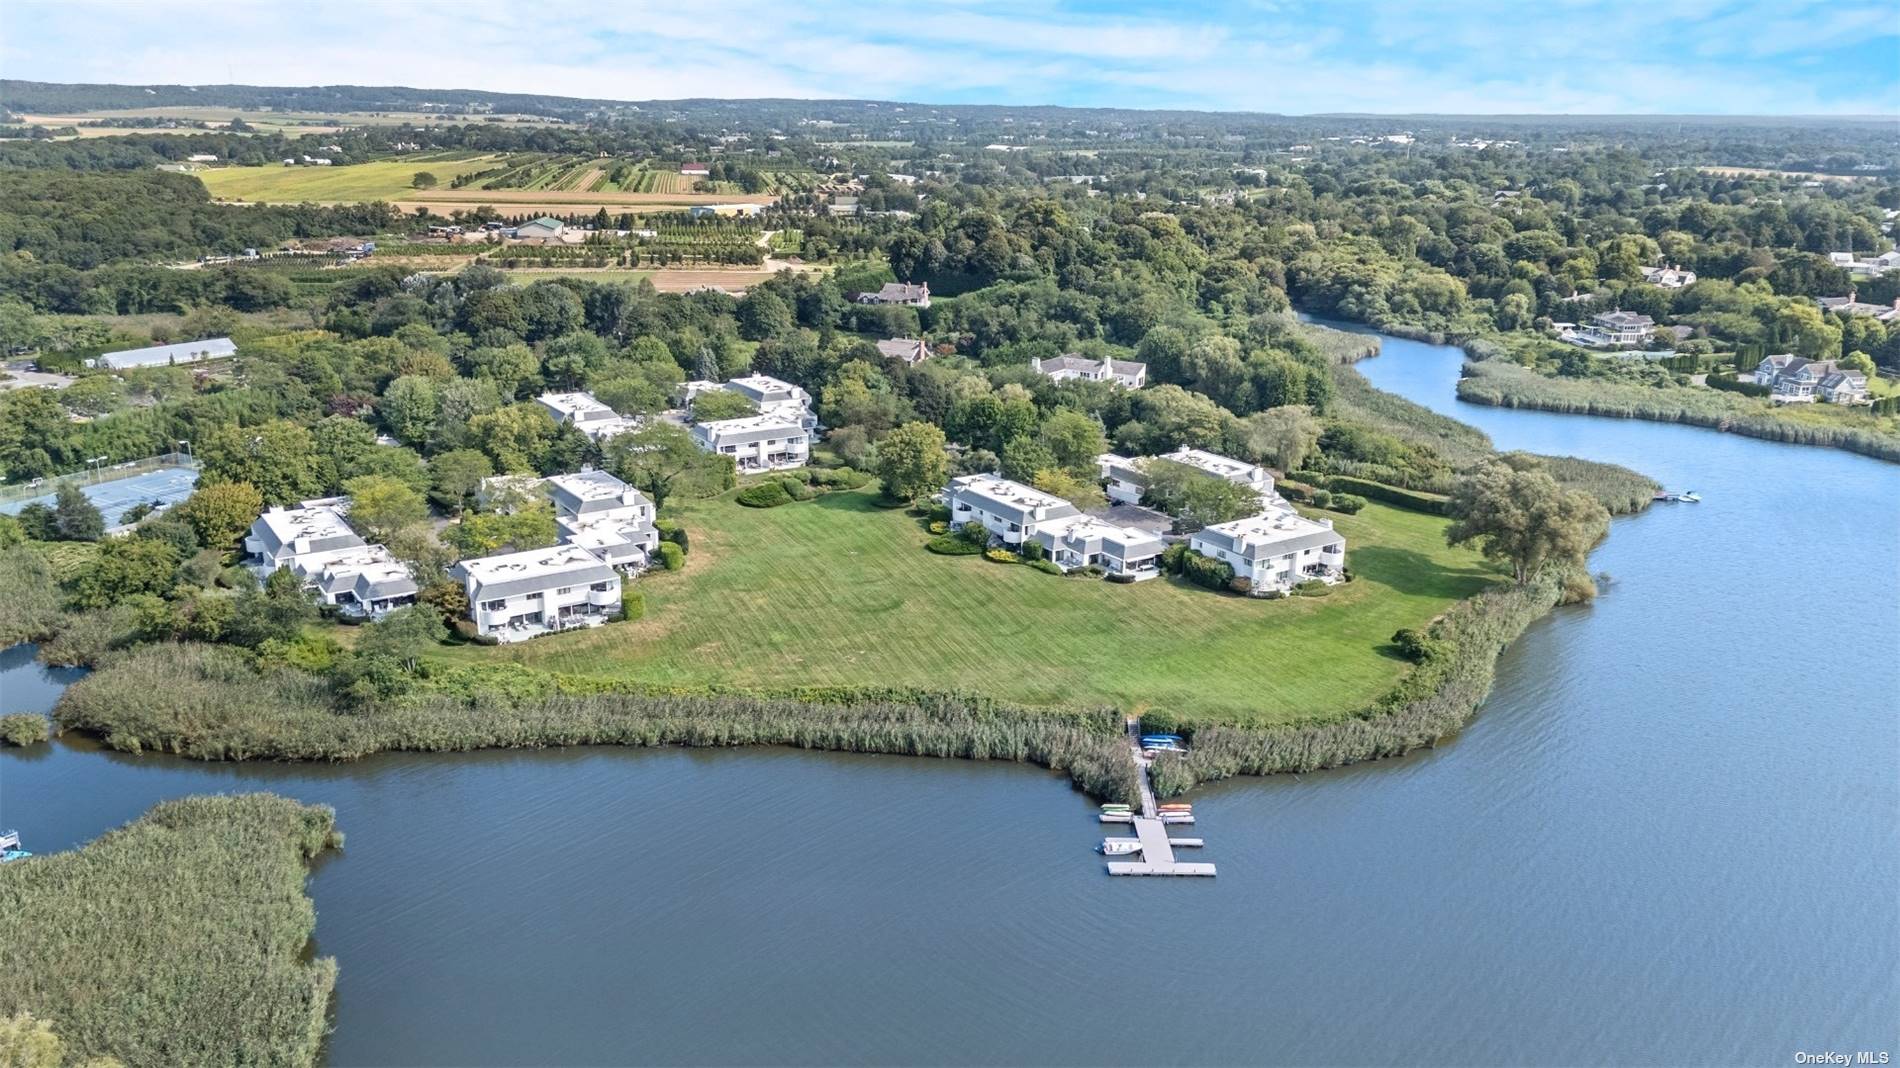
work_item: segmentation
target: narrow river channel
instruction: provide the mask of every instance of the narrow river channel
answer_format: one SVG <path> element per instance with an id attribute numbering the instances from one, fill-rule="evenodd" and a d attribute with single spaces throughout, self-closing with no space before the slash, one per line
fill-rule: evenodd
<path id="1" fill-rule="evenodd" d="M 265 789 L 335 806 L 349 848 L 317 865 L 318 951 L 340 961 L 331 1064 L 848 1063 L 1791 1064 L 1797 1051 L 1900 1049 L 1900 468 L 1838 451 L 1771 444 L 1688 427 L 1482 408 L 1454 401 L 1458 350 L 1387 338 L 1383 355 L 1359 366 L 1375 384 L 1484 428 L 1500 446 L 1622 462 L 1705 498 L 1620 521 L 1592 566 L 1613 576 L 1596 605 L 1558 611 L 1505 654 L 1495 695 L 1454 743 L 1404 759 L 1297 778 L 1228 781 L 1195 798 L 1217 880 L 1111 880 L 1088 849 L 1101 835 L 1087 800 L 1038 768 L 784 751 L 586 750 L 381 758 L 335 766 L 217 765 L 103 753 L 81 739 L 0 756 L 0 820 L 40 853 L 77 846 L 170 796 Z M 0 654 L 0 710 L 48 707 L 67 680 L 17 649 Z"/>

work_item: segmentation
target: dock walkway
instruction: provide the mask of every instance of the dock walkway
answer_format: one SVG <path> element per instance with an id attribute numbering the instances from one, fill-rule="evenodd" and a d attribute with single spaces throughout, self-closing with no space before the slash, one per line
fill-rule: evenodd
<path id="1" fill-rule="evenodd" d="M 1130 718 L 1127 725 L 1131 755 L 1137 767 L 1141 802 L 1141 815 L 1129 817 L 1141 845 L 1141 859 L 1137 861 L 1111 861 L 1107 863 L 1108 874 L 1118 876 L 1215 876 L 1216 868 L 1213 863 L 1176 861 L 1174 855 L 1174 844 L 1167 834 L 1149 778 L 1149 762 L 1141 752 L 1139 720 Z M 1191 843 L 1198 847 L 1203 841 L 1195 838 Z"/>

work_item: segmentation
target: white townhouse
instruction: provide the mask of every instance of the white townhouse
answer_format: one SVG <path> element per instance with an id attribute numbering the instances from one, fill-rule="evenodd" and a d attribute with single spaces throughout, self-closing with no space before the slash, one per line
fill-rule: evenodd
<path id="1" fill-rule="evenodd" d="M 1693 285 L 1697 280 L 1697 275 L 1692 271 L 1683 270 L 1673 266 L 1665 267 L 1639 267 L 1645 282 L 1662 289 L 1677 289 Z"/>
<path id="2" fill-rule="evenodd" d="M 994 474 L 972 474 L 953 478 L 941 497 L 950 511 L 950 523 L 955 528 L 971 522 L 980 523 L 997 540 L 1016 548 L 1046 525 L 1081 516 L 1080 511 L 1069 501 Z"/>
<path id="3" fill-rule="evenodd" d="M 1655 323 L 1650 316 L 1619 310 L 1592 316 L 1590 332 L 1602 338 L 1602 344 L 1613 346 L 1631 345 L 1638 346 L 1645 345 L 1651 338 Z"/>
<path id="4" fill-rule="evenodd" d="M 1123 388 L 1138 389 L 1145 385 L 1147 367 L 1143 362 L 1106 359 L 1097 360 L 1072 353 L 1049 359 L 1031 357 L 1031 369 L 1058 382 L 1073 380 L 1109 382 Z"/>
<path id="5" fill-rule="evenodd" d="M 1249 578 L 1255 594 L 1286 590 L 1300 582 L 1316 579 L 1331 584 L 1342 579 L 1345 562 L 1345 539 L 1333 530 L 1331 520 L 1311 520 L 1287 509 L 1206 527 L 1190 536 L 1189 547 L 1193 552 L 1229 563 L 1237 576 Z"/>
<path id="6" fill-rule="evenodd" d="M 796 423 L 808 431 L 817 429 L 817 420 L 813 412 L 813 399 L 809 392 L 798 386 L 766 375 L 755 374 L 728 379 L 723 388 L 739 394 L 752 401 L 762 415 Z"/>
<path id="7" fill-rule="evenodd" d="M 256 520 L 244 540 L 246 564 L 261 580 L 302 556 L 338 550 L 361 550 L 367 545 L 345 521 L 341 510 L 334 504 L 306 501 L 296 508 L 270 507 Z"/>
<path id="8" fill-rule="evenodd" d="M 359 548 L 315 553 L 294 559 L 289 567 L 303 582 L 305 589 L 315 592 L 324 604 L 336 606 L 340 612 L 361 618 L 380 619 L 397 608 L 416 603 L 419 587 L 408 568 L 400 562 L 383 545 L 369 545 Z"/>
<path id="9" fill-rule="evenodd" d="M 658 543 L 654 506 L 644 494 L 606 471 L 593 470 L 550 477 L 544 481 L 556 509 L 556 524 L 564 543 L 589 549 L 613 566 L 633 570 L 645 569 Z"/>
<path id="10" fill-rule="evenodd" d="M 588 549 L 570 544 L 461 561 L 450 572 L 463 580 L 470 605 L 470 617 L 479 633 L 507 643 L 550 633 L 604 623 L 621 609 L 621 577 L 610 564 Z"/>
<path id="11" fill-rule="evenodd" d="M 702 449 L 733 457 L 737 471 L 743 473 L 803 467 L 809 457 L 811 432 L 798 422 L 775 416 L 760 415 L 751 417 L 695 423 L 689 430 L 694 440 Z"/>
<path id="12" fill-rule="evenodd" d="M 257 519 L 245 539 L 246 565 L 262 582 L 278 569 L 288 569 L 306 590 L 314 592 L 326 603 L 354 616 L 379 618 L 393 609 L 414 602 L 419 589 L 412 575 L 384 546 L 366 544 L 342 518 L 348 502 L 334 499 L 306 501 L 295 509 L 271 508 Z"/>
<path id="13" fill-rule="evenodd" d="M 638 428 L 638 420 L 622 416 L 587 392 L 543 393 L 536 401 L 553 416 L 557 423 L 574 426 L 597 443 Z"/>
<path id="14" fill-rule="evenodd" d="M 1173 452 L 1156 457 L 1130 458 L 1111 453 L 1102 454 L 1097 460 L 1108 498 L 1119 503 L 1138 503 L 1147 487 L 1147 464 L 1156 459 L 1185 465 L 1217 478 L 1247 487 L 1259 494 L 1264 505 L 1276 499 L 1272 475 L 1263 467 L 1203 450 L 1182 446 Z"/>
<path id="15" fill-rule="evenodd" d="M 881 355 L 888 359 L 897 360 L 912 366 L 922 362 L 930 356 L 926 342 L 916 338 L 893 338 L 876 342 L 876 347 Z"/>
<path id="16" fill-rule="evenodd" d="M 1125 527 L 1089 515 L 1077 515 L 1036 523 L 1032 538 L 1046 549 L 1048 559 L 1065 571 L 1088 566 L 1100 566 L 1111 576 L 1137 581 L 1155 577 L 1160 573 L 1159 560 L 1167 545 L 1159 536 L 1139 528 Z"/>

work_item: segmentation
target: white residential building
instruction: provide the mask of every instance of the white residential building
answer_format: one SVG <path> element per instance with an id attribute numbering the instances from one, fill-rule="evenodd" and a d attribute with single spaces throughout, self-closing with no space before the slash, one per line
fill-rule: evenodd
<path id="1" fill-rule="evenodd" d="M 1036 523 L 1032 539 L 1043 546 L 1049 559 L 1064 571 L 1089 566 L 1102 567 L 1110 577 L 1123 577 L 1137 582 L 1160 575 L 1159 560 L 1167 545 L 1159 536 L 1138 528 L 1121 526 L 1089 515 L 1075 515 Z"/>
<path id="2" fill-rule="evenodd" d="M 798 386 L 769 376 L 756 374 L 729 379 L 723 387 L 746 397 L 758 408 L 761 415 L 795 423 L 808 431 L 816 429 L 817 421 L 813 409 L 813 399 L 809 392 Z"/>
<path id="3" fill-rule="evenodd" d="M 1829 297 L 1818 298 L 1816 304 L 1824 312 L 1833 312 L 1853 316 L 1868 316 L 1882 322 L 1892 322 L 1900 319 L 1900 298 L 1896 298 L 1890 306 L 1859 301 L 1857 292 L 1851 290 L 1845 298 Z"/>
<path id="4" fill-rule="evenodd" d="M 1640 268 L 1644 281 L 1659 288 L 1670 289 L 1684 288 L 1695 283 L 1697 279 L 1695 272 L 1682 270 L 1673 266 L 1667 267 L 1644 267 Z"/>
<path id="5" fill-rule="evenodd" d="M 322 601 L 351 614 L 379 618 L 390 610 L 415 601 L 418 588 L 411 573 L 381 545 L 369 545 L 349 527 L 343 516 L 348 502 L 333 498 L 308 501 L 293 509 L 271 508 L 257 519 L 244 540 L 247 567 L 262 581 L 279 569 L 289 569 L 305 589 L 317 593 Z"/>
<path id="6" fill-rule="evenodd" d="M 690 431 L 696 443 L 706 450 L 733 457 L 737 470 L 742 473 L 796 468 L 804 465 L 809 458 L 810 431 L 797 422 L 774 416 L 761 415 L 752 417 L 696 423 Z"/>
<path id="7" fill-rule="evenodd" d="M 621 610 L 621 576 L 603 558 L 586 548 L 569 544 L 461 561 L 450 573 L 464 581 L 472 620 L 478 632 L 508 643 L 550 633 L 603 623 Z"/>
<path id="8" fill-rule="evenodd" d="M 1345 563 L 1345 541 L 1332 527 L 1331 520 L 1309 520 L 1288 509 L 1207 527 L 1190 536 L 1189 547 L 1193 552 L 1229 563 L 1237 576 L 1249 579 L 1255 594 L 1286 590 L 1300 582 L 1316 579 L 1331 584 L 1342 579 Z"/>
<path id="9" fill-rule="evenodd" d="M 1771 386 L 1770 400 L 1774 403 L 1811 403 L 1820 398 L 1835 404 L 1863 404 L 1871 399 L 1865 374 L 1855 369 L 1842 367 L 1835 361 L 1815 361 L 1788 354 L 1766 356 L 1752 376 L 1757 384 Z"/>
<path id="10" fill-rule="evenodd" d="M 1080 511 L 1069 501 L 994 474 L 972 474 L 953 478 L 941 497 L 950 511 L 950 524 L 954 528 L 973 522 L 980 523 L 997 540 L 1014 547 L 1035 536 L 1045 525 L 1081 516 Z"/>
<path id="11" fill-rule="evenodd" d="M 639 420 L 622 416 L 587 392 L 544 393 L 536 400 L 560 423 L 574 426 L 597 443 L 617 435 L 639 428 Z"/>
<path id="12" fill-rule="evenodd" d="M 548 477 L 545 482 L 556 509 L 556 523 L 564 543 L 589 549 L 613 566 L 634 570 L 645 569 L 659 541 L 652 501 L 608 472 L 596 470 Z"/>
<path id="13" fill-rule="evenodd" d="M 1145 385 L 1147 369 L 1143 362 L 1106 359 L 1096 360 L 1076 354 L 1066 354 L 1052 359 L 1031 358 L 1031 369 L 1058 382 L 1073 380 L 1110 382 L 1124 388 L 1139 389 Z"/>
<path id="14" fill-rule="evenodd" d="M 1156 457 L 1130 459 L 1109 452 L 1098 457 L 1098 464 L 1108 498 L 1119 503 L 1139 503 L 1147 487 L 1146 467 L 1151 460 L 1164 460 L 1189 466 L 1209 475 L 1253 489 L 1262 497 L 1263 505 L 1277 499 L 1272 476 L 1264 467 L 1198 449 L 1181 446 L 1171 453 Z"/>
<path id="15" fill-rule="evenodd" d="M 339 550 L 361 550 L 367 544 L 351 529 L 335 505 L 309 501 L 296 508 L 270 507 L 254 522 L 244 541 L 246 565 L 262 580 L 280 568 L 291 566 L 297 557 Z"/>
<path id="16" fill-rule="evenodd" d="M 237 350 L 229 337 L 222 337 L 104 353 L 95 358 L 83 361 L 85 366 L 107 369 L 123 369 L 183 365 L 234 356 Z"/>

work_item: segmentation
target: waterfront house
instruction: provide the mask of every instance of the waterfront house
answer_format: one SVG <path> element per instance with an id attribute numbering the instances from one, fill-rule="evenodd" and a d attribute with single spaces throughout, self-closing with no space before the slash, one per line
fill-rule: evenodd
<path id="1" fill-rule="evenodd" d="M 931 305 L 928 283 L 913 284 L 893 282 L 884 284 L 878 291 L 861 293 L 856 298 L 859 304 L 907 306 L 926 309 Z"/>
<path id="2" fill-rule="evenodd" d="M 994 474 L 970 474 L 953 478 L 942 495 L 943 502 L 949 509 L 951 526 L 959 528 L 971 522 L 980 523 L 995 540 L 1017 548 L 1026 540 L 1034 538 L 1045 525 L 1080 516 L 1081 512 L 1069 501 Z"/>
<path id="3" fill-rule="evenodd" d="M 658 544 L 654 507 L 645 494 L 606 471 L 592 470 L 548 477 L 545 482 L 556 510 L 556 524 L 563 543 L 588 548 L 614 567 L 636 570 L 645 568 Z"/>
<path id="4" fill-rule="evenodd" d="M 911 338 L 893 338 L 876 342 L 876 347 L 882 356 L 913 366 L 924 361 L 930 354 L 926 342 L 921 339 Z"/>
<path id="5" fill-rule="evenodd" d="M 1148 486 L 1147 465 L 1157 459 L 1186 465 L 1209 475 L 1253 489 L 1260 495 L 1263 505 L 1276 499 L 1272 475 L 1263 467 L 1202 450 L 1182 446 L 1163 456 L 1131 459 L 1107 452 L 1096 460 L 1109 500 L 1121 503 L 1139 503 Z"/>
<path id="6" fill-rule="evenodd" d="M 557 423 L 574 426 L 593 441 L 602 442 L 612 437 L 639 428 L 639 420 L 622 416 L 587 392 L 543 393 L 536 401 L 553 416 Z"/>
<path id="7" fill-rule="evenodd" d="M 605 560 L 584 546 L 562 545 L 461 561 L 450 573 L 463 580 L 470 606 L 469 615 L 478 633 L 508 643 L 576 627 L 599 625 L 618 613 L 621 607 L 621 577 Z"/>
<path id="8" fill-rule="evenodd" d="M 1190 536 L 1189 548 L 1198 554 L 1227 562 L 1238 577 L 1248 578 L 1255 594 L 1287 590 L 1300 582 L 1318 580 L 1332 585 L 1343 577 L 1345 563 L 1345 540 L 1332 529 L 1332 521 L 1307 519 L 1288 509 L 1270 511 L 1258 516 L 1209 526 Z"/>
<path id="9" fill-rule="evenodd" d="M 1819 398 L 1837 404 L 1861 404 L 1870 400 L 1866 377 L 1858 370 L 1842 367 L 1835 361 L 1816 361 L 1788 354 L 1775 354 L 1763 359 L 1752 376 L 1756 383 L 1771 387 L 1770 400 L 1777 404 L 1811 403 Z"/>
<path id="10" fill-rule="evenodd" d="M 809 459 L 810 431 L 796 422 L 780 416 L 761 415 L 752 417 L 696 423 L 691 428 L 692 437 L 701 448 L 732 457 L 739 473 L 746 473 L 802 467 Z"/>
<path id="11" fill-rule="evenodd" d="M 1656 322 L 1650 317 L 1643 314 L 1618 310 L 1592 316 L 1590 329 L 1605 339 L 1604 344 L 1615 346 L 1644 346 L 1651 338 Z"/>
<path id="12" fill-rule="evenodd" d="M 1071 353 L 1050 359 L 1031 357 L 1031 369 L 1058 382 L 1074 380 L 1108 382 L 1124 388 L 1138 389 L 1145 385 L 1147 370 L 1146 363 L 1105 358 L 1098 360 Z"/>
<path id="13" fill-rule="evenodd" d="M 183 365 L 234 356 L 236 352 L 235 345 L 228 336 L 194 341 L 144 347 L 107 353 L 83 361 L 86 367 L 117 370 L 122 369 Z"/>
<path id="14" fill-rule="evenodd" d="M 335 606 L 340 613 L 358 618 L 381 619 L 393 609 L 416 603 L 419 587 L 407 566 L 396 560 L 386 547 L 378 544 L 313 553 L 294 558 L 288 565 L 306 589 L 317 594 L 323 604 Z"/>
<path id="15" fill-rule="evenodd" d="M 1138 581 L 1155 577 L 1160 573 L 1159 560 L 1167 545 L 1159 536 L 1138 528 L 1121 526 L 1090 515 L 1074 515 L 1037 523 L 1030 537 L 1044 548 L 1048 559 L 1065 572 L 1087 566 L 1101 567 L 1109 576 Z"/>

